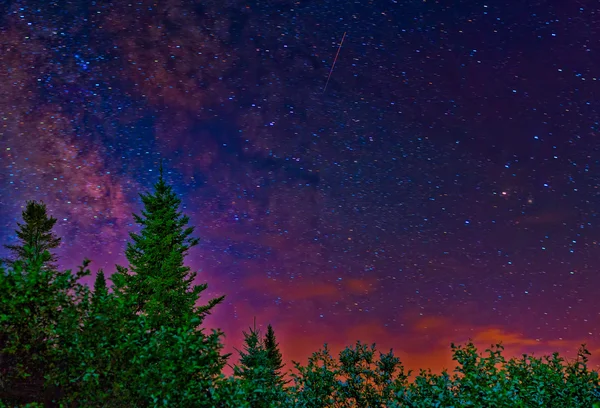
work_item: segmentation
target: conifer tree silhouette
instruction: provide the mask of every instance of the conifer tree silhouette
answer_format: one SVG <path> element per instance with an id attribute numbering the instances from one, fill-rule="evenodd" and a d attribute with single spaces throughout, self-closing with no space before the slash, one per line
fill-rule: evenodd
<path id="1" fill-rule="evenodd" d="M 7 266 L 13 267 L 15 262 L 19 260 L 24 261 L 33 253 L 34 256 L 39 257 L 46 251 L 50 251 L 50 258 L 44 261 L 42 268 L 43 270 L 56 269 L 57 258 L 50 250 L 56 248 L 60 245 L 61 239 L 51 231 L 58 219 L 48 216 L 44 202 L 27 201 L 26 208 L 22 213 L 24 224 L 17 223 L 19 229 L 15 231 L 19 240 L 19 244 L 7 245 L 3 245 L 12 253 L 12 257 L 3 259 Z M 25 251 L 26 246 L 30 247 L 32 251 L 31 253 Z"/>

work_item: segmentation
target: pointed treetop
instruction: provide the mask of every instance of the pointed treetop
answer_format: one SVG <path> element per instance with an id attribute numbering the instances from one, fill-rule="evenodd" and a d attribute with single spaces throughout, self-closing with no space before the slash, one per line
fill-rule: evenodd
<path id="1" fill-rule="evenodd" d="M 207 288 L 207 284 L 195 285 L 196 273 L 183 263 L 189 249 L 199 243 L 199 239 L 192 236 L 195 227 L 187 226 L 190 218 L 179 211 L 181 201 L 171 187 L 163 179 L 163 168 L 161 159 L 160 168 L 160 179 L 154 186 L 154 191 L 140 194 L 144 208 L 139 215 L 133 213 L 134 221 L 142 227 L 139 233 L 130 232 L 131 241 L 127 245 L 125 254 L 129 263 L 128 274 L 120 282 L 124 284 L 123 292 L 135 297 L 135 313 L 143 312 L 151 316 L 154 327 L 177 324 L 187 320 L 190 314 L 201 319 L 209 314 L 212 308 L 223 300 L 224 296 L 209 300 L 208 305 L 196 306 L 200 293 Z"/>
<path id="2" fill-rule="evenodd" d="M 108 291 L 104 272 L 101 268 L 97 273 L 94 284 L 94 294 L 100 295 L 104 295 L 109 292 Z"/>
<path id="3" fill-rule="evenodd" d="M 163 164 L 164 160 L 161 158 L 159 162 L 159 177 L 158 181 L 154 184 L 155 193 L 158 195 L 170 195 L 172 190 L 171 186 L 167 185 L 164 175 L 164 168 Z"/>
<path id="4" fill-rule="evenodd" d="M 249 332 L 242 331 L 244 338 L 244 350 L 236 350 L 240 356 L 239 364 L 234 366 L 234 371 L 237 376 L 248 379 L 253 379 L 261 375 L 260 370 L 268 367 L 268 357 L 259 330 L 256 329 L 256 324 L 254 319 L 254 326 L 249 328 Z"/>
<path id="5" fill-rule="evenodd" d="M 92 295 L 92 307 L 97 310 L 99 306 L 108 295 L 108 290 L 104 273 L 104 272 L 101 268 L 97 273 L 94 284 L 94 289 Z"/>
<path id="6" fill-rule="evenodd" d="M 277 342 L 273 328 L 270 323 L 267 328 L 267 332 L 264 339 L 264 345 L 267 352 L 268 357 L 271 367 L 274 371 L 275 376 L 277 382 L 283 381 L 282 369 L 285 365 L 282 360 L 282 355 Z"/>
<path id="7" fill-rule="evenodd" d="M 57 219 L 47 215 L 46 205 L 43 202 L 27 201 L 26 208 L 22 213 L 24 224 L 17 223 L 19 229 L 15 231 L 20 243 L 13 245 L 4 245 L 5 248 L 12 252 L 14 258 L 5 260 L 8 266 L 12 266 L 16 260 L 25 260 L 32 256 L 40 256 L 45 250 L 49 251 L 60 246 L 61 239 L 55 235 L 52 231 Z M 56 262 L 57 260 L 56 255 L 50 252 L 50 258 L 44 261 L 43 269 L 53 269 L 57 267 Z M 27 254 L 24 248 L 28 246 L 32 249 L 32 254 Z"/>

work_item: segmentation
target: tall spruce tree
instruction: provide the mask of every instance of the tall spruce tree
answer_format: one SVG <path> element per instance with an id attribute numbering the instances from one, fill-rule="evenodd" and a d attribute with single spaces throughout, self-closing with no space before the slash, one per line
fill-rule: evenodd
<path id="1" fill-rule="evenodd" d="M 284 366 L 282 359 L 282 355 L 279 349 L 279 344 L 277 343 L 275 334 L 271 324 L 269 324 L 265 335 L 264 342 L 264 346 L 267 353 L 268 359 L 270 366 L 273 371 L 273 379 L 275 384 L 284 384 L 285 382 L 283 378 L 282 370 Z"/>
<path id="2" fill-rule="evenodd" d="M 141 226 L 140 234 L 130 233 L 133 243 L 127 243 L 126 256 L 130 265 L 129 270 L 118 266 L 117 273 L 125 277 L 126 288 L 118 289 L 135 298 L 136 313 L 144 312 L 155 324 L 156 328 L 165 325 L 176 326 L 188 321 L 193 317 L 199 317 L 199 325 L 212 308 L 223 300 L 224 296 L 209 300 L 207 304 L 202 306 L 195 306 L 201 292 L 207 288 L 207 284 L 193 285 L 196 274 L 183 264 L 184 258 L 190 248 L 198 244 L 199 239 L 191 237 L 195 227 L 186 227 L 190 219 L 178 211 L 181 201 L 170 186 L 166 184 L 163 175 L 163 168 L 161 162 L 158 182 L 154 186 L 154 193 L 140 194 L 144 207 L 141 216 L 133 214 L 136 223 Z"/>
<path id="3" fill-rule="evenodd" d="M 10 267 L 14 267 L 14 263 L 19 260 L 25 261 L 31 253 L 39 259 L 44 251 L 49 251 L 51 257 L 42 264 L 42 270 L 56 269 L 57 258 L 50 250 L 56 248 L 60 245 L 61 239 L 51 231 L 58 219 L 48 216 L 44 202 L 27 201 L 26 208 L 22 213 L 24 224 L 17 223 L 19 229 L 15 231 L 20 243 L 13 245 L 4 245 L 12 254 L 12 258 L 7 258 L 2 260 Z M 27 245 L 33 251 L 29 253 L 24 250 Z"/>
<path id="4" fill-rule="evenodd" d="M 114 385 L 110 398 L 119 404 L 106 406 L 154 406 L 159 403 L 166 406 L 182 406 L 217 407 L 219 384 L 223 382 L 222 370 L 229 355 L 222 355 L 221 330 L 212 330 L 212 334 L 206 334 L 200 327 L 204 318 L 224 297 L 209 300 L 205 306 L 195 306 L 201 293 L 208 285 L 192 285 L 196 275 L 183 265 L 184 257 L 191 246 L 198 245 L 198 239 L 190 237 L 194 228 L 185 226 L 190 219 L 177 211 L 181 201 L 165 182 L 161 163 L 159 179 L 151 193 L 140 194 L 144 207 L 140 217 L 134 214 L 134 220 L 142 227 L 139 234 L 131 233 L 132 242 L 127 245 L 126 256 L 129 262 L 129 269 L 117 265 L 117 271 L 111 277 L 115 308 L 122 320 L 121 340 L 113 359 Z"/>

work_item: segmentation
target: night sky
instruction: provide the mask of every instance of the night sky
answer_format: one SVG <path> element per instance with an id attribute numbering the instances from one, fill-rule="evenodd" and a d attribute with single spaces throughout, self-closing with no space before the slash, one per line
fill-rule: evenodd
<path id="1" fill-rule="evenodd" d="M 600 118 L 600 8 L 597 1 L 386 1 L 247 1 L 233 0 L 89 1 L 7 0 L 0 2 L 0 243 L 11 243 L 27 199 L 43 200 L 58 221 L 54 230 L 64 241 L 57 253 L 64 268 L 75 268 L 88 256 L 93 272 L 102 267 L 109 276 L 117 264 L 128 265 L 123 255 L 129 231 L 139 231 L 131 215 L 142 209 L 138 193 L 150 190 L 158 177 L 158 164 L 163 158 L 167 181 L 175 188 L 201 242 L 185 260 L 209 286 L 208 296 L 227 295 L 207 324 L 225 330 L 227 350 L 240 346 L 241 333 L 256 319 L 260 328 L 272 322 L 286 360 L 304 361 L 326 341 L 335 351 L 360 339 L 395 351 L 408 368 L 453 368 L 449 344 L 473 339 L 480 348 L 503 340 L 507 355 L 561 353 L 573 358 L 581 342 L 600 357 Z M 325 92 L 324 87 L 345 32 L 344 41 Z"/>

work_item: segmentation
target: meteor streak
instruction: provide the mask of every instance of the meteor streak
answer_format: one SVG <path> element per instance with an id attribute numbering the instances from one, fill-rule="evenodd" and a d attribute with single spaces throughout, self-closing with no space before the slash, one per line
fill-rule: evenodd
<path id="1" fill-rule="evenodd" d="M 333 64 L 329 72 L 328 78 L 323 91 L 323 95 L 325 93 L 327 86 L 331 76 L 340 52 L 342 46 L 346 35 L 346 32 L 344 32 L 343 37 L 338 48 Z"/>

